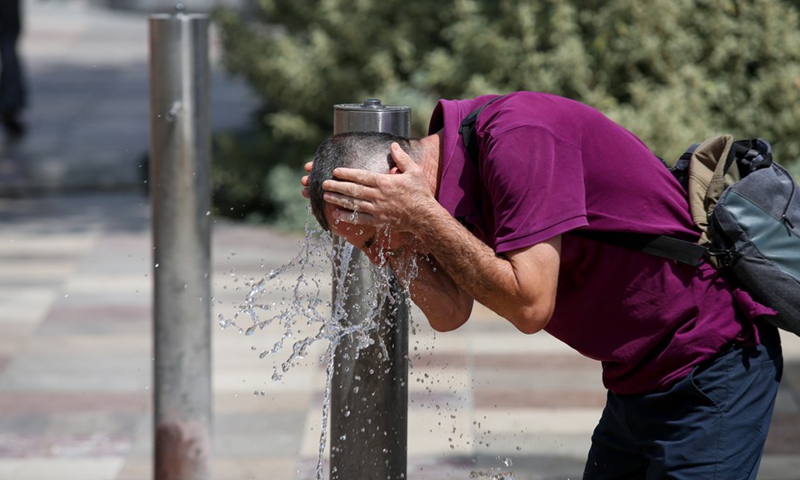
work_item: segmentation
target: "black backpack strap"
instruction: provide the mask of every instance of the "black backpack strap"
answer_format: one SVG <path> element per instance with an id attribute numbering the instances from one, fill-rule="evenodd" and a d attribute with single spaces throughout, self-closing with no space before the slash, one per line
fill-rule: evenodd
<path id="1" fill-rule="evenodd" d="M 606 243 L 641 252 L 693 266 L 699 265 L 707 252 L 707 248 L 696 243 L 679 239 L 665 235 L 653 235 L 622 232 L 599 232 L 579 230 L 575 230 L 568 233 Z"/>
<path id="2" fill-rule="evenodd" d="M 748 140 L 742 140 L 734 142 L 731 151 L 732 155 L 739 166 L 740 174 L 743 177 L 756 170 L 763 168 L 769 167 L 773 161 L 771 144 L 767 141 L 759 138 Z M 726 171 L 729 166 L 726 164 Z"/>
<path id="3" fill-rule="evenodd" d="M 688 191 L 689 173 L 689 168 L 692 155 L 699 145 L 698 142 L 690 146 L 681 156 L 669 170 L 687 192 Z"/>
<path id="4" fill-rule="evenodd" d="M 487 106 L 504 97 L 506 95 L 501 95 L 490 100 L 483 105 L 469 113 L 460 124 L 459 133 L 462 137 L 462 141 L 469 156 L 473 161 L 477 162 L 479 158 L 479 150 L 476 133 L 476 124 L 478 116 Z"/>

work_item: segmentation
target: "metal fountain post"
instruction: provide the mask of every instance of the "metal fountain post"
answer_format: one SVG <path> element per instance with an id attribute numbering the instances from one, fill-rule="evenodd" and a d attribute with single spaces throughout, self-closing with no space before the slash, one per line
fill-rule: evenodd
<path id="1" fill-rule="evenodd" d="M 347 279 L 343 285 L 346 322 L 356 324 L 367 321 L 366 315 L 371 312 L 377 315 L 379 327 L 369 348 L 359 350 L 356 339 L 343 337 L 335 350 L 330 404 L 331 432 L 330 463 L 330 480 L 386 480 L 405 479 L 407 466 L 408 352 L 408 314 L 404 296 L 393 273 L 387 272 L 391 279 L 390 300 L 378 305 L 377 312 L 370 305 L 381 292 L 370 272 L 369 260 L 358 250 L 354 248 L 349 260 L 342 255 L 344 240 L 336 237 L 335 242 L 337 268 L 347 261 Z M 384 106 L 378 99 L 368 99 L 362 104 L 336 105 L 334 115 L 334 134 L 357 131 L 386 132 L 405 137 L 410 136 L 410 107 Z M 334 298 L 339 289 L 334 285 Z"/>
<path id="2" fill-rule="evenodd" d="M 210 196 L 210 82 L 208 48 L 208 15 L 186 14 L 179 10 L 174 14 L 159 14 L 150 16 L 150 74 L 151 120 L 150 171 L 149 183 L 151 197 L 154 264 L 154 478 L 161 480 L 209 480 L 211 476 L 211 377 Z"/>

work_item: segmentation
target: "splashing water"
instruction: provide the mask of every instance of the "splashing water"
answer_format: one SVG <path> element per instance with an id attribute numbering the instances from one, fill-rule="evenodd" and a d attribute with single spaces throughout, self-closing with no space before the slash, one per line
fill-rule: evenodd
<path id="1" fill-rule="evenodd" d="M 380 314 L 391 304 L 395 310 L 400 301 L 410 302 L 406 282 L 399 293 L 392 288 L 394 276 L 389 269 L 358 261 L 357 250 L 347 242 L 334 240 L 327 232 L 320 232 L 313 220 L 309 220 L 306 225 L 305 241 L 297 255 L 281 267 L 271 270 L 260 280 L 252 279 L 246 282 L 247 292 L 245 299 L 231 319 L 218 315 L 219 326 L 224 329 L 233 328 L 246 337 L 266 329 L 278 329 L 278 339 L 268 348 L 261 351 L 258 357 L 278 356 L 286 350 L 286 344 L 294 339 L 294 335 L 306 330 L 297 327 L 310 328 L 313 333 L 293 342 L 286 358 L 273 368 L 272 380 L 279 381 L 294 366 L 307 356 L 311 346 L 321 341 L 329 341 L 320 361 L 327 366 L 316 480 L 323 480 L 323 462 L 328 432 L 332 383 L 335 362 L 334 351 L 346 336 L 356 345 L 355 355 L 378 342 L 382 360 L 388 360 L 389 354 L 381 336 L 374 333 L 380 328 Z M 330 278 L 333 271 L 333 301 L 326 301 L 327 293 L 322 293 L 323 283 L 317 277 Z M 286 276 L 297 271 L 293 286 L 287 289 Z M 356 275 L 367 276 L 373 280 L 362 285 L 354 279 Z M 411 262 L 407 279 L 416 274 L 416 262 Z M 366 302 L 354 304 L 347 299 L 354 296 L 364 298 Z M 285 292 L 279 300 L 274 299 L 277 291 Z M 350 321 L 350 315 L 358 318 Z"/>
<path id="2" fill-rule="evenodd" d="M 505 480 L 514 480 L 513 472 L 507 471 L 500 471 L 503 469 L 499 468 L 497 469 L 492 469 L 489 471 L 474 471 L 470 472 L 469 478 L 472 479 Z M 497 457 L 497 460 L 501 460 L 505 468 L 510 468 L 513 464 L 512 458 L 503 458 Z"/>
<path id="3" fill-rule="evenodd" d="M 513 474 L 509 472 L 494 472 L 472 471 L 469 476 L 470 479 L 477 479 L 500 480 L 514 480 Z"/>
<path id="4" fill-rule="evenodd" d="M 232 318 L 218 317 L 220 327 L 227 329 L 232 327 L 245 336 L 252 336 L 261 331 L 277 329 L 277 340 L 271 340 L 271 346 L 260 351 L 259 358 L 276 357 L 278 365 L 273 366 L 272 380 L 279 381 L 295 366 L 307 356 L 313 345 L 327 341 L 327 345 L 319 360 L 325 366 L 326 380 L 324 385 L 316 480 L 323 480 L 325 476 L 323 470 L 331 411 L 332 381 L 336 367 L 335 350 L 347 336 L 356 347 L 355 355 L 367 348 L 377 345 L 380 358 L 390 358 L 382 335 L 374 335 L 380 327 L 380 314 L 388 307 L 391 311 L 403 300 L 410 306 L 407 282 L 416 276 L 418 266 L 414 260 L 409 264 L 400 285 L 404 300 L 397 299 L 398 292 L 392 288 L 394 277 L 388 269 L 361 262 L 358 273 L 372 277 L 372 283 L 361 284 L 353 279 L 353 258 L 358 252 L 352 245 L 334 240 L 327 232 L 320 232 L 311 219 L 306 225 L 306 235 L 298 253 L 287 263 L 268 272 L 260 280 L 252 279 L 245 283 L 246 295 Z M 486 471 L 471 471 L 469 478 L 493 480 L 514 480 L 513 473 L 508 471 L 512 464 L 510 458 L 498 459 L 502 461 L 503 467 Z M 366 300 L 360 303 L 347 302 L 353 296 L 361 296 Z M 415 334 L 414 322 L 409 317 L 410 334 Z M 359 321 L 350 323 L 348 316 L 358 317 Z M 333 291 L 327 290 L 333 277 Z M 348 418 L 351 413 L 349 409 L 342 414 Z M 441 406 L 437 403 L 433 406 L 438 410 Z M 332 300 L 326 300 L 332 292 Z"/>

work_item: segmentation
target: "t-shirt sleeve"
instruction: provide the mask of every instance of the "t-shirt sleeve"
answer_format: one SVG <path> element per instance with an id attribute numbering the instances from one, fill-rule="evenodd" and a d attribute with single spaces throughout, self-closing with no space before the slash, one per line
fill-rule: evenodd
<path id="1" fill-rule="evenodd" d="M 482 143 L 481 177 L 488 194 L 494 220 L 495 250 L 499 253 L 531 246 L 576 228 L 587 226 L 586 200 L 583 162 L 580 148 L 558 137 L 546 128 L 539 126 L 521 126 L 486 137 Z"/>

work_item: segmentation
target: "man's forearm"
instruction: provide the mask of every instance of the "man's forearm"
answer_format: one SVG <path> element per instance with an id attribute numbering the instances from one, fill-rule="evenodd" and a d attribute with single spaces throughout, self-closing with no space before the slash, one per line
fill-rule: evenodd
<path id="1" fill-rule="evenodd" d="M 455 283 L 433 257 L 419 253 L 408 252 L 408 254 L 390 258 L 390 262 L 399 279 L 408 285 L 410 295 L 412 300 L 425 315 L 431 325 L 435 330 L 444 332 L 456 329 L 465 323 L 470 316 L 473 304 L 473 299 Z"/>
<path id="2" fill-rule="evenodd" d="M 456 285 L 468 295 L 510 321 L 520 330 L 530 333 L 537 331 L 545 326 L 552 312 L 552 306 L 548 302 L 554 302 L 555 279 L 543 277 L 552 274 L 547 268 L 536 268 L 532 271 L 520 271 L 519 265 L 504 256 L 499 256 L 489 247 L 469 232 L 446 212 L 440 205 L 430 207 L 423 220 L 417 223 L 413 232 Z"/>

